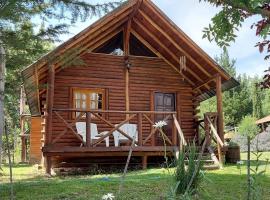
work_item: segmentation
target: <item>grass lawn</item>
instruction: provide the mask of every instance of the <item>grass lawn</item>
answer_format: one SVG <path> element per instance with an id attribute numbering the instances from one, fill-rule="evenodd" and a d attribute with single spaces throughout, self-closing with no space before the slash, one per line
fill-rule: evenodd
<path id="1" fill-rule="evenodd" d="M 75 176 L 46 178 L 34 166 L 24 165 L 19 165 L 14 167 L 14 186 L 16 199 L 28 199 L 49 200 L 64 199 L 66 200 L 81 199 L 100 200 L 103 195 L 109 193 L 117 194 L 120 180 L 120 175 L 118 174 L 87 176 Z M 234 165 L 226 165 L 223 170 L 205 171 L 205 178 L 202 184 L 201 191 L 199 195 L 199 199 L 205 199 L 210 200 L 214 199 L 231 200 L 245 199 L 246 189 L 246 169 L 244 165 L 241 167 L 241 171 Z M 173 181 L 171 175 L 169 175 L 166 169 L 148 169 L 150 170 L 139 171 L 135 171 L 128 173 L 123 186 L 123 191 L 118 199 L 158 200 L 162 196 L 167 193 L 171 184 Z M 267 174 L 259 179 L 258 184 L 262 186 L 262 193 L 263 199 L 268 200 L 270 199 L 270 166 L 267 166 Z M 0 177 L 0 199 L 9 199 L 8 169 L 5 165 L 4 170 L 4 175 Z M 261 158 L 262 162 L 270 158 L 270 152 L 265 152 Z M 242 154 L 242 159 L 245 160 L 247 154 Z M 261 169 L 265 169 L 265 165 L 261 165 Z"/>

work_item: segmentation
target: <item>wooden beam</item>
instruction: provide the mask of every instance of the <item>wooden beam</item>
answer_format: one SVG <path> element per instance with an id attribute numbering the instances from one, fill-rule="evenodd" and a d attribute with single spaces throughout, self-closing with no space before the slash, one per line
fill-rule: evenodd
<path id="1" fill-rule="evenodd" d="M 198 86 L 193 89 L 194 91 L 199 89 L 205 85 L 211 83 L 209 82 L 215 81 L 218 75 L 219 74 L 216 75 L 212 77 L 211 77 L 205 81 L 205 82 Z"/>
<path id="2" fill-rule="evenodd" d="M 222 94 L 222 86 L 221 77 L 219 76 L 217 76 L 216 81 L 216 90 L 217 104 L 218 122 L 218 134 L 222 142 L 224 143 L 224 124 L 223 111 Z M 220 153 L 219 158 L 221 163 L 223 163 L 223 156 L 221 150 L 221 146 L 222 145 L 218 144 L 218 148 Z"/>
<path id="3" fill-rule="evenodd" d="M 198 62 L 183 49 L 179 44 L 174 41 L 172 37 L 171 38 L 165 30 L 164 30 L 156 23 L 145 13 L 141 10 L 139 10 L 139 13 L 153 26 L 161 33 L 173 44 L 176 48 L 197 66 L 206 76 L 210 77 L 211 75 L 208 71 L 203 68 Z"/>
<path id="4" fill-rule="evenodd" d="M 177 35 L 179 36 L 180 40 L 182 40 L 187 44 L 198 54 L 210 65 L 219 73 L 221 74 L 223 78 L 228 79 L 229 77 L 225 74 L 223 70 L 216 66 L 215 61 L 208 55 L 192 40 L 173 22 L 152 2 L 150 1 L 146 1 L 145 5 L 153 12 L 158 16 L 159 16 L 160 20 L 168 27 Z"/>
<path id="5" fill-rule="evenodd" d="M 139 27 L 145 31 L 145 33 L 155 40 L 159 46 L 163 48 L 170 56 L 173 60 L 179 64 L 179 58 L 167 47 L 163 44 L 163 42 L 147 29 L 148 28 L 143 25 L 143 23 L 142 25 L 140 21 L 135 18 L 133 20 Z M 196 79 L 201 82 L 204 82 L 197 73 L 193 72 L 190 68 L 187 68 L 187 71 Z M 178 73 L 183 74 L 183 73 L 179 72 L 181 71 L 174 66 L 176 65 L 173 65 L 174 67 L 178 72 Z M 210 88 L 206 86 L 205 86 L 208 90 Z"/>
<path id="6" fill-rule="evenodd" d="M 86 143 L 87 147 L 90 147 L 91 143 L 91 114 L 90 112 L 86 112 Z"/>
<path id="7" fill-rule="evenodd" d="M 48 57 L 52 55 L 52 54 L 56 54 L 56 56 L 58 56 L 67 50 L 72 48 L 79 44 L 83 41 L 86 41 L 86 38 L 91 37 L 100 31 L 104 31 L 104 28 L 113 24 L 112 22 L 113 20 L 121 18 L 122 16 L 126 17 L 131 11 L 132 6 L 136 5 L 137 1 L 135 0 L 131 0 L 133 1 L 128 1 L 124 7 L 116 9 L 102 18 L 91 25 L 78 34 L 73 37 L 69 40 L 58 47 L 47 55 L 38 60 L 39 64 L 39 69 L 47 63 Z"/>
<path id="8" fill-rule="evenodd" d="M 52 119 L 53 111 L 54 95 L 54 91 L 55 73 L 55 69 L 53 65 L 49 64 L 49 71 L 48 76 L 47 89 L 46 106 L 46 115 L 45 113 L 46 119 L 46 124 L 45 141 L 45 146 L 51 144 L 52 136 Z"/>
<path id="9" fill-rule="evenodd" d="M 194 82 L 192 81 L 182 73 L 180 73 L 180 71 L 169 61 L 162 55 L 151 45 L 139 34 L 134 30 L 132 28 L 132 34 L 136 37 L 147 47 L 159 57 L 161 58 L 170 66 L 177 72 L 186 79 L 189 84 L 193 86 L 195 86 Z"/>
<path id="10" fill-rule="evenodd" d="M 126 111 L 129 111 L 130 109 L 129 91 L 129 63 L 130 45 L 129 45 L 131 26 L 131 20 L 128 20 L 127 24 L 124 30 L 124 47 L 125 63 L 126 67 L 125 65 L 125 99 Z M 126 118 L 130 117 L 129 116 L 127 113 Z"/>

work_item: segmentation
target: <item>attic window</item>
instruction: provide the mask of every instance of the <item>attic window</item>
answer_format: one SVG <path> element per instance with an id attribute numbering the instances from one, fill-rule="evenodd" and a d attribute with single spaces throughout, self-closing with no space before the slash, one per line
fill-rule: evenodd
<path id="1" fill-rule="evenodd" d="M 123 33 L 121 32 L 119 33 L 106 42 L 101 46 L 95 49 L 93 52 L 97 53 L 101 53 L 108 54 L 118 55 L 122 56 L 123 54 Z"/>

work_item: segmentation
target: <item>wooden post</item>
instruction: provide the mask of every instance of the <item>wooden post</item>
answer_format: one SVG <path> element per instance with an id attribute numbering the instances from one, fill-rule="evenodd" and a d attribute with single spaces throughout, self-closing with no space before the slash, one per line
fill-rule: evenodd
<path id="1" fill-rule="evenodd" d="M 205 136 L 205 140 L 207 141 L 206 146 L 207 149 L 209 147 L 211 143 L 210 136 L 210 128 L 209 123 L 207 117 L 209 116 L 206 114 L 204 114 L 204 122 Z"/>
<path id="2" fill-rule="evenodd" d="M 147 157 L 148 159 L 147 155 L 143 155 L 145 156 L 142 156 L 142 167 L 144 170 L 147 169 Z"/>
<path id="3" fill-rule="evenodd" d="M 139 146 L 142 146 L 142 140 L 143 142 L 142 135 L 142 113 L 138 113 L 137 117 L 138 121 L 138 138 Z"/>
<path id="4" fill-rule="evenodd" d="M 46 156 L 45 158 L 46 172 L 47 175 L 51 176 L 51 172 L 52 164 L 51 156 Z"/>
<path id="5" fill-rule="evenodd" d="M 216 88 L 217 106 L 218 120 L 218 124 L 217 131 L 218 129 L 218 134 L 223 143 L 224 143 L 224 125 L 223 112 L 222 95 L 222 86 L 221 77 L 219 76 L 217 76 L 216 81 Z M 219 159 L 222 164 L 224 160 L 223 158 L 222 151 L 220 144 L 218 144 Z"/>
<path id="6" fill-rule="evenodd" d="M 47 108 L 45 116 L 46 116 L 46 121 L 45 142 L 45 146 L 47 146 L 51 144 L 52 138 L 52 124 L 53 116 L 52 118 L 53 112 L 54 94 L 54 86 L 55 74 L 55 70 L 53 65 L 49 65 L 49 69 L 47 87 L 47 98 L 46 96 L 47 104 Z M 46 156 L 45 160 L 47 161 L 45 162 L 46 168 L 46 173 L 50 175 L 51 175 L 51 158 L 47 156 Z"/>
<path id="7" fill-rule="evenodd" d="M 129 89 L 129 71 L 130 65 L 128 55 L 129 57 L 130 52 L 130 48 L 129 44 L 130 36 L 131 24 L 131 20 L 128 20 L 127 24 L 124 30 L 124 46 L 125 64 L 125 97 L 126 111 L 129 111 L 130 109 Z M 129 116 L 127 113 L 126 118 L 130 117 Z"/>
<path id="8" fill-rule="evenodd" d="M 172 130 L 172 144 L 173 146 L 177 146 L 177 131 L 175 123 L 173 123 Z"/>
<path id="9" fill-rule="evenodd" d="M 90 112 L 86 112 L 86 143 L 87 147 L 90 147 L 91 143 L 91 114 Z"/>
<path id="10" fill-rule="evenodd" d="M 26 137 L 25 136 L 21 136 L 21 144 L 22 142 L 21 146 L 22 150 L 21 148 L 21 162 L 24 163 L 26 162 Z"/>
<path id="11" fill-rule="evenodd" d="M 52 135 L 52 117 L 53 111 L 54 95 L 54 86 L 55 74 L 55 70 L 53 65 L 50 65 L 49 68 L 47 87 L 47 103 L 46 120 L 46 130 L 45 145 L 49 145 L 51 143 Z"/>

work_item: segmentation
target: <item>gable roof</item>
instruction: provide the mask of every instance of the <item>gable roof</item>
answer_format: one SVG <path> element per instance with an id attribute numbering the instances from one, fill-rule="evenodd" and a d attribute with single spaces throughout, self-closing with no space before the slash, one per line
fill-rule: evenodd
<path id="1" fill-rule="evenodd" d="M 170 66 L 193 87 L 200 101 L 204 100 L 215 95 L 215 84 L 212 79 L 218 74 L 222 79 L 222 86 L 224 90 L 229 89 L 239 84 L 209 56 L 197 45 L 179 28 L 155 5 L 149 0 L 130 0 L 106 15 L 81 32 L 62 44 L 52 51 L 45 55 L 22 71 L 23 79 L 28 102 L 32 115 L 40 115 L 39 95 L 46 90 L 41 86 L 46 84 L 47 80 L 48 64 L 54 65 L 56 72 L 64 62 L 68 62 L 75 57 L 94 50 L 122 31 L 129 20 L 132 20 L 131 25 L 131 33 L 142 43 L 159 57 L 163 59 Z M 186 59 L 186 70 L 180 70 L 181 57 Z"/>

